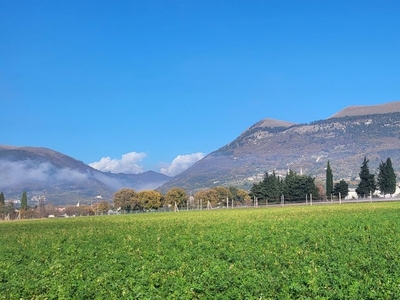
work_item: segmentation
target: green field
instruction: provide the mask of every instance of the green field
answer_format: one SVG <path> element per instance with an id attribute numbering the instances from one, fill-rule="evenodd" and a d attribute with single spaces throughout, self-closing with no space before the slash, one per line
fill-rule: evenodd
<path id="1" fill-rule="evenodd" d="M 112 216 L 0 222 L 0 299 L 278 299 L 400 299 L 400 203 L 357 204 L 222 210 L 169 213 L 154 213 Z"/>

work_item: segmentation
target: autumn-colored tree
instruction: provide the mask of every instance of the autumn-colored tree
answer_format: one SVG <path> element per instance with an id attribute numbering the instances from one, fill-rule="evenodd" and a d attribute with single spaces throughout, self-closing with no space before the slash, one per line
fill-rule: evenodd
<path id="1" fill-rule="evenodd" d="M 78 216 L 80 215 L 80 211 L 79 206 L 71 205 L 69 205 L 65 207 L 65 213 L 69 216 Z M 46 207 L 46 208 L 49 214 L 54 214 L 50 212 L 52 211 L 51 210 L 49 206 Z"/>
<path id="2" fill-rule="evenodd" d="M 219 186 L 212 188 L 213 189 L 216 191 L 218 199 L 218 205 L 221 205 L 226 206 L 227 204 L 228 199 L 230 199 L 232 198 L 232 194 L 231 194 L 229 189 L 225 187 Z"/>
<path id="3" fill-rule="evenodd" d="M 250 204 L 252 200 L 247 191 L 243 189 L 240 189 L 236 187 L 230 186 L 229 189 L 231 197 L 231 198 L 234 202 L 235 205 L 242 204 Z"/>
<path id="4" fill-rule="evenodd" d="M 92 209 L 96 215 L 101 214 L 105 214 L 110 210 L 111 206 L 112 205 L 108 202 L 104 200 L 98 203 L 95 203 L 92 207 Z"/>
<path id="5" fill-rule="evenodd" d="M 7 215 L 13 214 L 15 210 L 13 204 L 9 203 L 8 204 L 0 205 L 0 219 L 4 219 Z"/>
<path id="6" fill-rule="evenodd" d="M 325 191 L 324 187 L 322 183 L 316 183 L 315 186 L 316 186 L 318 193 L 318 195 L 322 201 L 324 199 L 327 200 L 329 199 L 327 197 L 326 199 Z M 316 199 L 315 196 L 314 199 Z M 325 199 L 324 197 L 325 194 Z"/>
<path id="7" fill-rule="evenodd" d="M 58 208 L 55 206 L 51 204 L 47 204 L 45 207 L 45 209 L 47 216 L 50 215 L 57 215 L 59 212 Z M 75 205 L 74 207 L 76 207 Z"/>
<path id="8" fill-rule="evenodd" d="M 49 217 L 48 216 L 48 214 L 46 210 L 45 202 L 44 198 L 41 197 L 38 202 L 37 209 L 36 207 L 38 217 L 41 218 Z"/>
<path id="9" fill-rule="evenodd" d="M 94 211 L 92 209 L 90 205 L 82 205 L 80 206 L 79 207 L 79 211 L 81 216 L 87 216 L 94 215 Z"/>
<path id="10" fill-rule="evenodd" d="M 38 210 L 34 208 L 28 208 L 20 211 L 22 219 L 33 219 L 38 218 L 41 216 L 38 214 Z"/>
<path id="11" fill-rule="evenodd" d="M 94 210 L 92 209 L 94 208 L 89 205 L 82 205 L 78 206 L 68 206 L 66 207 L 64 213 L 70 216 L 90 216 L 95 214 Z"/>
<path id="12" fill-rule="evenodd" d="M 227 199 L 229 199 L 229 206 L 231 206 L 233 200 L 236 205 L 246 203 L 251 203 L 251 199 L 247 191 L 232 186 L 227 188 L 225 187 L 219 186 L 216 187 L 199 191 L 195 194 L 195 199 L 196 203 L 202 203 L 202 206 L 205 207 L 207 206 L 208 202 L 214 207 L 219 205 L 222 206 L 227 206 Z"/>
<path id="13" fill-rule="evenodd" d="M 216 190 L 214 189 L 206 189 L 197 192 L 194 197 L 196 202 L 200 202 L 203 207 L 206 207 L 208 203 L 209 202 L 212 207 L 217 206 L 217 205 L 219 201 L 219 196 Z"/>
<path id="14" fill-rule="evenodd" d="M 139 208 L 139 200 L 137 197 L 137 193 L 134 189 L 124 188 L 114 193 L 113 197 L 114 207 L 128 212 Z"/>
<path id="15" fill-rule="evenodd" d="M 181 188 L 177 187 L 174 187 L 167 191 L 167 192 L 164 196 L 164 205 L 166 205 L 168 206 L 177 204 L 177 206 L 181 206 L 186 205 L 188 200 L 188 196 L 186 193 L 186 191 Z"/>
<path id="16" fill-rule="evenodd" d="M 162 195 L 160 192 L 151 190 L 144 190 L 146 191 L 142 191 L 138 192 L 137 196 L 139 200 L 140 206 L 141 208 L 146 210 L 153 209 L 158 209 L 161 205 Z"/>

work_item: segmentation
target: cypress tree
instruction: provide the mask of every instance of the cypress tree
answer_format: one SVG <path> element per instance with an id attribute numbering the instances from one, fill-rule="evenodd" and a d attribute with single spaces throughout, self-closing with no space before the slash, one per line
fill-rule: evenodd
<path id="1" fill-rule="evenodd" d="M 27 195 L 25 191 L 24 191 L 22 195 L 21 202 L 21 208 L 22 210 L 26 210 L 28 208 L 27 199 Z"/>
<path id="2" fill-rule="evenodd" d="M 377 181 L 379 188 L 380 192 L 384 195 L 387 194 L 388 186 L 388 179 L 386 163 L 382 161 L 379 166 L 379 171 Z"/>
<path id="3" fill-rule="evenodd" d="M 4 206 L 5 204 L 5 198 L 3 192 L 1 192 L 0 195 L 0 206 Z"/>
<path id="4" fill-rule="evenodd" d="M 329 197 L 333 192 L 333 178 L 332 169 L 331 169 L 329 160 L 328 159 L 326 170 L 326 198 L 330 198 Z"/>
<path id="5" fill-rule="evenodd" d="M 396 178 L 390 158 L 388 158 L 385 162 L 381 162 L 379 166 L 379 170 L 378 177 L 377 179 L 380 192 L 384 195 L 388 194 L 392 195 L 395 192 L 396 188 Z"/>
<path id="6" fill-rule="evenodd" d="M 386 163 L 387 173 L 389 178 L 388 181 L 388 190 L 387 192 L 391 195 L 395 193 L 396 189 L 396 175 L 393 168 L 392 163 L 390 158 L 387 158 Z"/>

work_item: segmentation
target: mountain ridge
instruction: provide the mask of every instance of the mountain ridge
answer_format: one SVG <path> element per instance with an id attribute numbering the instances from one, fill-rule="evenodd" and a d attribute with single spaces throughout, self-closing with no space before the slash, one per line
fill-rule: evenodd
<path id="1" fill-rule="evenodd" d="M 256 123 L 231 142 L 211 153 L 185 171 L 161 186 L 159 190 L 164 191 L 175 185 L 190 190 L 212 187 L 216 185 L 234 185 L 249 189 L 254 181 L 260 178 L 266 171 L 270 172 L 275 171 L 281 176 L 285 176 L 289 169 L 323 178 L 327 161 L 329 158 L 336 179 L 346 179 L 354 182 L 358 175 L 359 167 L 365 155 L 371 160 L 371 169 L 376 168 L 380 161 L 390 156 L 395 166 L 400 166 L 400 102 L 391 102 L 390 105 L 380 105 L 375 109 L 369 105 L 367 109 L 345 110 L 346 116 L 338 113 L 327 119 L 315 121 L 304 124 L 295 124 L 285 127 L 262 126 L 263 120 Z"/>
<path id="2" fill-rule="evenodd" d="M 166 175 L 152 171 L 136 174 L 112 173 L 99 171 L 84 163 L 71 157 L 49 148 L 39 147 L 0 145 L 0 190 L 9 197 L 18 199 L 23 191 L 27 191 L 32 195 L 44 195 L 48 201 L 55 204 L 75 203 L 84 199 L 88 200 L 98 196 L 110 200 L 114 192 L 122 188 L 132 188 L 139 191 L 146 189 L 154 189 L 161 185 L 171 178 Z"/>
<path id="3" fill-rule="evenodd" d="M 400 101 L 392 101 L 394 102 L 382 103 L 384 104 L 357 106 L 350 106 L 343 109 L 336 113 L 327 119 L 334 118 L 350 116 L 357 116 L 375 114 L 383 114 L 400 111 Z"/>

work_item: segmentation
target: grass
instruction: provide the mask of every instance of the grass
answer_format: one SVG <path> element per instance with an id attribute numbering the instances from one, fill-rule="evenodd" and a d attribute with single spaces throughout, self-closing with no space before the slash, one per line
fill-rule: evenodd
<path id="1" fill-rule="evenodd" d="M 359 204 L 205 211 L 170 213 L 159 213 L 113 216 L 4 222 L 0 223 L 0 299 L 244 299 L 393 299 L 400 297 L 400 203 Z"/>

